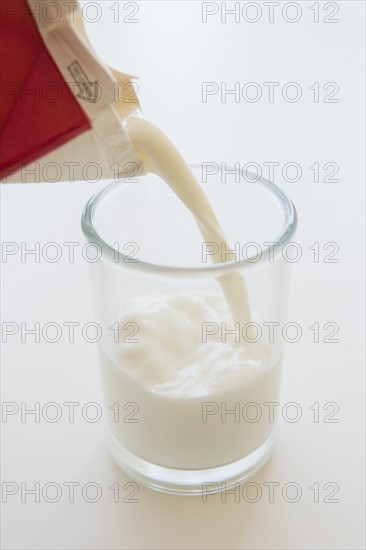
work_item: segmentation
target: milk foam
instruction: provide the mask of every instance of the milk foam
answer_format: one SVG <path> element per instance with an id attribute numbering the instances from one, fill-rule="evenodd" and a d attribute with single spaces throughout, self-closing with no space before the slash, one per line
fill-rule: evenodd
<path id="1" fill-rule="evenodd" d="M 119 320 L 120 327 L 124 327 L 132 320 L 138 327 L 138 343 L 121 340 L 117 354 L 117 361 L 129 375 L 155 393 L 189 397 L 213 394 L 230 390 L 245 382 L 249 383 L 262 370 L 268 367 L 266 355 L 268 348 L 261 341 L 244 344 L 236 341 L 235 333 L 224 332 L 235 330 L 235 325 L 230 316 L 226 303 L 220 295 L 190 295 L 183 294 L 168 296 L 146 296 L 134 299 L 125 304 L 123 314 Z M 204 327 L 204 323 L 210 323 L 210 333 L 208 336 Z M 225 330 L 220 330 L 224 324 Z"/>

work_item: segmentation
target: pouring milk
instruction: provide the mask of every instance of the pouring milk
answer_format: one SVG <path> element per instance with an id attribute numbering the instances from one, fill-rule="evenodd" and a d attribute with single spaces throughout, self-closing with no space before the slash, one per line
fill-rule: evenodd
<path id="1" fill-rule="evenodd" d="M 125 303 L 118 322 L 121 328 L 131 321 L 139 326 L 138 343 L 120 342 L 115 352 L 100 348 L 101 370 L 105 401 L 109 403 L 133 402 L 138 404 L 141 420 L 135 424 L 109 422 L 109 439 L 117 457 L 121 446 L 134 455 L 157 464 L 174 468 L 208 468 L 236 461 L 256 450 L 270 437 L 274 425 L 263 419 L 255 423 L 242 421 L 222 422 L 221 415 L 208 415 L 205 423 L 203 416 L 208 403 L 222 403 L 229 410 L 234 410 L 241 403 L 259 403 L 276 401 L 281 367 L 281 357 L 275 365 L 271 362 L 268 344 L 262 341 L 256 343 L 227 341 L 223 343 L 218 333 L 204 343 L 202 336 L 202 325 L 205 321 L 232 324 L 238 321 L 242 327 L 252 319 L 245 282 L 241 274 L 232 272 L 219 277 L 217 294 L 139 295 Z M 206 196 L 186 163 L 174 146 L 159 128 L 140 116 L 132 115 L 125 120 L 125 131 L 143 161 L 145 170 L 161 177 L 190 211 L 199 226 L 203 240 L 220 244 L 225 242 L 225 236 Z M 218 263 L 220 259 L 217 254 L 213 261 Z"/>

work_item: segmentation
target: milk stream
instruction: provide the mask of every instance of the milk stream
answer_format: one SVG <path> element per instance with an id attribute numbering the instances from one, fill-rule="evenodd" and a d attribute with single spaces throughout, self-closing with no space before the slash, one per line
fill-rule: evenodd
<path id="1" fill-rule="evenodd" d="M 215 263 L 221 263 L 220 250 L 222 243 L 229 249 L 224 233 L 206 196 L 189 167 L 179 152 L 165 134 L 156 126 L 147 119 L 136 116 L 129 116 L 125 123 L 125 129 L 130 140 L 138 152 L 143 161 L 146 170 L 155 174 L 165 181 L 190 211 L 194 217 L 201 232 L 204 242 L 213 242 L 218 244 L 218 251 L 212 256 Z M 218 280 L 220 284 L 233 320 L 243 326 L 251 321 L 251 316 L 248 295 L 244 279 L 240 273 L 234 272 L 220 276 Z"/>

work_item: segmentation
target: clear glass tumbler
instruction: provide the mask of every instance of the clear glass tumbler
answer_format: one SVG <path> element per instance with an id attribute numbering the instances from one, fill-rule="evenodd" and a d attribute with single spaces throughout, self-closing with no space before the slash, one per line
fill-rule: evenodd
<path id="1" fill-rule="evenodd" d="M 236 170 L 208 169 L 205 164 L 192 167 L 210 202 L 225 233 L 230 250 L 222 243 L 205 243 L 192 215 L 164 182 L 151 174 L 107 186 L 88 202 L 82 215 L 82 227 L 89 244 L 96 247 L 96 261 L 90 264 L 94 308 L 102 335 L 98 344 L 101 375 L 107 420 L 107 436 L 113 458 L 131 478 L 153 489 L 175 494 L 199 494 L 225 490 L 252 477 L 269 458 L 273 445 L 274 405 L 278 400 L 284 342 L 281 331 L 285 321 L 289 268 L 292 256 L 291 242 L 296 226 L 296 212 L 291 202 L 277 186 L 263 178 Z M 249 298 L 251 317 L 245 325 L 232 317 L 219 281 L 233 274 L 240 276 L 245 282 Z M 212 263 L 212 256 L 219 249 L 222 262 Z"/>

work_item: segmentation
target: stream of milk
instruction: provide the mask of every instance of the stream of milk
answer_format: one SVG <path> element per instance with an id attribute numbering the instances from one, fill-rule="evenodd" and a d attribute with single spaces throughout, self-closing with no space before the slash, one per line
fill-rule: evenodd
<path id="1" fill-rule="evenodd" d="M 193 174 L 190 168 L 174 145 L 160 129 L 145 118 L 133 116 L 127 118 L 125 127 L 129 138 L 143 160 L 145 168 L 148 172 L 153 172 L 164 180 L 172 189 L 193 215 L 200 229 L 204 242 L 213 242 L 218 244 L 218 251 L 223 243 L 229 249 L 224 233 L 206 196 Z M 243 277 L 240 273 L 235 272 L 222 275 L 218 280 L 222 289 L 233 319 L 243 326 L 251 320 L 250 309 L 247 290 Z M 214 263 L 219 263 L 221 259 L 219 251 L 212 255 Z"/>

